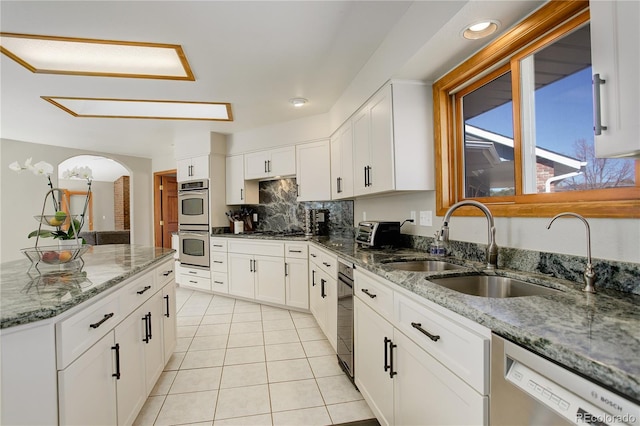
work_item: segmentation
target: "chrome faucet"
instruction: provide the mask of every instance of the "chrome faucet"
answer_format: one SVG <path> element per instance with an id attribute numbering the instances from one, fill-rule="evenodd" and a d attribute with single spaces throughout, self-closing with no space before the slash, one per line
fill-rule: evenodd
<path id="1" fill-rule="evenodd" d="M 453 212 L 460 207 L 465 206 L 474 206 L 481 210 L 486 216 L 488 224 L 488 245 L 486 251 L 486 268 L 492 270 L 497 268 L 498 256 L 498 247 L 495 241 L 495 228 L 493 215 L 487 207 L 487 206 L 479 202 L 471 200 L 465 200 L 454 204 L 448 210 L 445 215 L 438 240 L 445 242 L 449 241 L 449 230 L 448 223 Z"/>
<path id="2" fill-rule="evenodd" d="M 586 219 L 582 216 L 578 214 L 571 212 L 565 212 L 558 214 L 551 219 L 547 225 L 547 229 L 549 229 L 554 221 L 558 218 L 564 216 L 571 216 L 575 217 L 579 219 L 585 224 L 586 230 L 587 256 L 587 262 L 586 267 L 584 273 L 584 280 L 585 286 L 583 289 L 584 292 L 592 293 L 596 293 L 595 285 L 596 275 L 592 265 L 591 251 L 590 238 L 590 227 Z"/>

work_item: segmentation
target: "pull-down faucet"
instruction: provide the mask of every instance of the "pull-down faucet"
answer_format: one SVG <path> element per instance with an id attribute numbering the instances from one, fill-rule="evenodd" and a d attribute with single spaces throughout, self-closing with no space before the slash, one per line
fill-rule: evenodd
<path id="1" fill-rule="evenodd" d="M 492 270 L 497 268 L 498 256 L 498 247 L 495 241 L 495 229 L 493 216 L 487 206 L 479 202 L 471 200 L 464 200 L 452 205 L 446 213 L 443 222 L 438 240 L 445 242 L 449 241 L 449 230 L 448 223 L 453 212 L 460 207 L 465 206 L 474 206 L 481 210 L 486 215 L 488 226 L 488 245 L 486 251 L 486 268 Z"/>
<path id="2" fill-rule="evenodd" d="M 549 229 L 554 221 L 558 218 L 564 216 L 571 216 L 575 217 L 579 219 L 585 224 L 586 230 L 587 258 L 587 262 L 586 267 L 584 273 L 584 280 L 585 286 L 583 289 L 584 292 L 592 293 L 596 293 L 595 285 L 596 275 L 592 265 L 591 251 L 590 238 L 590 227 L 588 223 L 584 217 L 578 214 L 571 212 L 565 212 L 558 214 L 551 219 L 547 225 L 547 229 Z"/>

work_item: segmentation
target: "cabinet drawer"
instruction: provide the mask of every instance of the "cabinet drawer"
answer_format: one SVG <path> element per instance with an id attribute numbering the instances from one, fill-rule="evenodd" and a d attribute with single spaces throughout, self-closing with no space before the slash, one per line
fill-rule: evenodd
<path id="1" fill-rule="evenodd" d="M 211 253 L 211 272 L 220 272 L 227 273 L 227 257 L 226 253 Z"/>
<path id="2" fill-rule="evenodd" d="M 167 283 L 175 279 L 175 264 L 174 259 L 169 260 L 156 268 L 155 271 L 157 287 L 158 289 L 162 287 Z"/>
<path id="3" fill-rule="evenodd" d="M 57 323 L 56 329 L 57 367 L 59 371 L 65 368 L 81 354 L 112 330 L 128 313 L 122 311 L 118 292 Z"/>
<path id="4" fill-rule="evenodd" d="M 302 258 L 306 259 L 308 256 L 308 245 L 305 243 L 285 243 L 285 256 L 289 258 Z"/>
<path id="5" fill-rule="evenodd" d="M 394 317 L 395 326 L 418 345 L 429 353 L 446 367 L 481 394 L 487 395 L 488 391 L 489 351 L 490 342 L 488 338 L 481 336 L 461 325 L 427 307 L 412 300 L 406 296 L 396 292 L 395 296 Z"/>
<path id="6" fill-rule="evenodd" d="M 211 277 L 211 290 L 216 292 L 223 293 L 228 293 L 228 275 L 225 273 L 212 272 Z"/>
<path id="7" fill-rule="evenodd" d="M 337 278 L 337 256 L 329 253 L 319 248 L 314 246 L 309 246 L 309 257 L 310 261 L 314 263 L 322 270 L 326 272 L 329 276 L 333 278 Z"/>
<path id="8" fill-rule="evenodd" d="M 138 307 L 148 300 L 157 290 L 158 286 L 154 283 L 154 278 L 152 273 L 148 273 L 135 279 L 124 286 L 118 293 L 119 295 L 121 311 L 124 318 Z"/>
<path id="9" fill-rule="evenodd" d="M 209 277 L 206 278 L 195 276 L 188 275 L 190 276 L 183 275 L 180 282 L 182 286 L 199 289 L 206 290 L 211 290 L 211 278 Z"/>
<path id="10" fill-rule="evenodd" d="M 228 242 L 228 252 L 233 253 L 256 255 L 273 256 L 277 256 L 284 257 L 284 242 L 260 241 L 248 241 L 232 240 Z"/>
<path id="11" fill-rule="evenodd" d="M 210 271 L 206 269 L 190 268 L 185 267 L 181 267 L 181 274 L 185 277 L 191 277 L 204 278 L 209 279 L 210 277 Z"/>
<path id="12" fill-rule="evenodd" d="M 393 317 L 393 302 L 394 292 L 388 285 L 356 269 L 354 272 L 354 294 L 365 303 L 386 319 L 391 321 Z"/>
<path id="13" fill-rule="evenodd" d="M 227 247 L 228 239 L 224 238 L 211 238 L 210 243 L 210 247 L 212 252 L 225 252 L 227 251 Z"/>

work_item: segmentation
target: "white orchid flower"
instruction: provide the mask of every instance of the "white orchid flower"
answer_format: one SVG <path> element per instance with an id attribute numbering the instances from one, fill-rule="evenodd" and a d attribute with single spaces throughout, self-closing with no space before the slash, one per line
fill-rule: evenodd
<path id="1" fill-rule="evenodd" d="M 40 176 L 50 176 L 53 172 L 53 166 L 47 162 L 41 161 L 33 165 L 31 169 L 34 174 Z M 29 161 L 31 160 L 30 158 Z"/>
<path id="2" fill-rule="evenodd" d="M 18 173 L 23 171 L 23 167 L 16 161 L 15 161 L 9 165 L 9 168 L 13 171 L 18 172 Z"/>

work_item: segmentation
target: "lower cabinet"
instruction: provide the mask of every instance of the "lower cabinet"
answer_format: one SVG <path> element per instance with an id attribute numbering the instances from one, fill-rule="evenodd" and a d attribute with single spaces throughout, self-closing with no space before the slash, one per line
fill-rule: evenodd
<path id="1" fill-rule="evenodd" d="M 488 381 L 486 374 L 489 356 L 485 341 L 488 337 L 468 329 L 460 324 L 424 306 L 411 303 L 412 311 L 407 308 L 407 297 L 395 290 L 385 289 L 383 281 L 356 270 L 354 275 L 356 292 L 354 299 L 354 330 L 355 382 L 366 401 L 382 425 L 488 425 Z M 461 346 L 460 341 L 465 341 L 466 346 Z M 452 353 L 463 350 L 464 354 Z"/>
<path id="2" fill-rule="evenodd" d="M 311 263 L 309 303 L 311 312 L 335 351 L 337 349 L 337 280 L 318 268 L 317 264 Z"/>
<path id="3" fill-rule="evenodd" d="M 285 289 L 284 282 L 285 280 L 284 261 L 283 257 L 229 253 L 229 294 L 271 303 L 285 305 Z"/>
<path id="4" fill-rule="evenodd" d="M 288 257 L 285 261 L 285 291 L 286 305 L 302 309 L 309 309 L 309 295 L 308 272 L 308 262 L 306 258 L 292 258 Z"/>
<path id="5" fill-rule="evenodd" d="M 142 304 L 130 313 L 123 313 L 123 319 L 110 327 L 104 336 L 94 343 L 81 355 L 58 371 L 59 424 L 70 425 L 129 425 L 133 423 L 158 379 L 176 344 L 176 330 L 175 283 L 172 275 L 165 282 L 157 284 L 161 287 Z M 112 317 L 105 316 L 102 322 L 93 323 L 87 329 L 97 330 L 108 325 L 107 319 Z M 60 343 L 65 346 L 64 335 Z"/>

